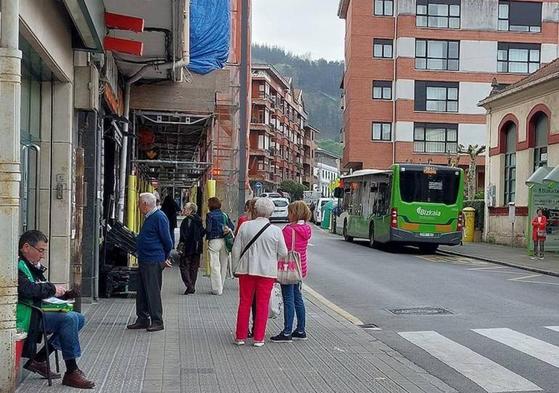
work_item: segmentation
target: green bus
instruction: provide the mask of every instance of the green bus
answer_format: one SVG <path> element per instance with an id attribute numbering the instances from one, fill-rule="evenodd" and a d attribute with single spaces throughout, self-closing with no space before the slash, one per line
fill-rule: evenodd
<path id="1" fill-rule="evenodd" d="M 395 243 L 416 246 L 425 252 L 433 252 L 441 245 L 459 245 L 462 238 L 463 220 L 462 213 L 464 194 L 464 174 L 462 169 L 444 166 L 409 164 L 394 164 L 390 170 L 359 170 L 341 178 L 340 187 L 335 190 L 335 196 L 344 199 L 338 202 L 341 207 L 336 218 L 336 222 L 343 225 L 343 236 L 348 242 L 356 238 L 364 238 L 369 240 L 369 245 L 373 247 L 380 243 Z"/>

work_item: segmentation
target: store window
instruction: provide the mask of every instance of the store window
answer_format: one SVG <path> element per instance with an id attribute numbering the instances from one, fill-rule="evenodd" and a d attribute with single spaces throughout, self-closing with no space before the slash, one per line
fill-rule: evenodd
<path id="1" fill-rule="evenodd" d="M 414 151 L 418 153 L 428 153 L 441 154 L 456 153 L 458 148 L 458 124 L 416 123 L 414 127 Z"/>
<path id="2" fill-rule="evenodd" d="M 374 122 L 373 124 L 372 122 L 372 140 L 375 141 L 391 141 L 391 134 L 392 124 L 383 122 L 382 123 L 378 122 Z"/>
<path id="3" fill-rule="evenodd" d="M 418 39 L 416 41 L 416 54 L 415 65 L 416 69 L 437 70 L 459 71 L 459 41 L 426 40 Z"/>
<path id="4" fill-rule="evenodd" d="M 549 120 L 546 114 L 541 112 L 532 118 L 531 122 L 532 120 L 535 131 L 534 164 L 534 171 L 539 167 L 543 166 L 547 166 L 548 160 L 548 136 Z"/>
<path id="5" fill-rule="evenodd" d="M 416 5 L 416 26 L 421 27 L 445 28 L 460 29 L 460 0 L 417 0 Z"/>
<path id="6" fill-rule="evenodd" d="M 516 125 L 511 122 L 506 127 L 504 131 L 506 144 L 505 148 L 504 193 L 504 200 L 505 204 L 515 201 L 516 171 L 516 151 L 517 135 Z"/>
<path id="7" fill-rule="evenodd" d="M 542 2 L 512 1 L 499 1 L 498 18 L 498 30 L 505 31 L 534 32 L 541 32 L 542 16 Z"/>
<path id="8" fill-rule="evenodd" d="M 498 72 L 505 73 L 532 73 L 539 69 L 540 65 L 540 44 L 514 43 L 506 43 L 498 42 Z"/>
<path id="9" fill-rule="evenodd" d="M 373 99 L 387 100 L 391 100 L 392 98 L 392 81 L 373 81 Z"/>
<path id="10" fill-rule="evenodd" d="M 373 44 L 373 57 L 378 58 L 393 58 L 393 41 L 389 39 L 374 39 Z"/>
<path id="11" fill-rule="evenodd" d="M 420 81 L 415 81 L 415 101 L 414 106 L 416 111 L 450 112 L 458 112 L 458 99 L 459 83 L 455 82 L 442 82 Z"/>
<path id="12" fill-rule="evenodd" d="M 375 0 L 374 3 L 374 15 L 379 16 L 391 16 L 393 15 L 393 11 L 394 1 L 392 0 Z"/>

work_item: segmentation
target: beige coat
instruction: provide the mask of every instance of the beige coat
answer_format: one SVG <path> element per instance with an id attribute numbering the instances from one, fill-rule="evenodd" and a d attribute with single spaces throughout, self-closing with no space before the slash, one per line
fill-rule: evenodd
<path id="1" fill-rule="evenodd" d="M 232 252 L 232 262 L 235 275 L 249 275 L 273 278 L 277 278 L 277 263 L 279 259 L 286 257 L 288 252 L 281 229 L 279 227 L 272 225 L 266 229 L 244 254 L 243 258 L 240 258 L 240 254 L 251 240 L 269 221 L 267 218 L 258 218 L 243 223 L 235 240 Z"/>

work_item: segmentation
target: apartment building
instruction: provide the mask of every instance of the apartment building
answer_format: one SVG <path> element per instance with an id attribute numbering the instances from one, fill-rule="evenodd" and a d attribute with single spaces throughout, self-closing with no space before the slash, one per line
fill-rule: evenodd
<path id="1" fill-rule="evenodd" d="M 559 1 L 447 0 L 340 0 L 338 16 L 346 21 L 345 53 L 346 67 L 343 81 L 344 119 L 343 138 L 345 145 L 342 166 L 347 169 L 374 168 L 385 168 L 395 162 L 447 164 L 455 158 L 460 145 L 486 144 L 485 109 L 478 106 L 478 102 L 489 95 L 493 85 L 504 86 L 515 82 L 558 57 Z M 478 183 L 481 188 L 484 180 L 483 157 L 478 160 Z M 461 157 L 458 165 L 468 165 L 467 157 Z"/>
<path id="2" fill-rule="evenodd" d="M 292 180 L 303 183 L 304 174 L 310 174 L 304 171 L 305 157 L 309 166 L 313 155 L 312 148 L 315 130 L 307 127 L 307 120 L 308 116 L 305 110 L 301 90 L 293 88 L 291 80 L 284 77 L 272 65 L 252 65 L 252 112 L 250 128 L 250 143 L 249 176 L 251 186 L 254 191 L 269 191 L 276 190 L 278 185 L 285 180 Z M 306 132 L 304 127 L 308 128 L 307 133 L 310 138 L 305 138 Z"/>
<path id="3" fill-rule="evenodd" d="M 317 179 L 314 189 L 321 192 L 322 197 L 333 197 L 333 191 L 330 186 L 334 181 L 340 177 L 340 161 L 339 157 L 323 149 L 317 148 L 315 155 L 315 166 L 314 173 Z"/>

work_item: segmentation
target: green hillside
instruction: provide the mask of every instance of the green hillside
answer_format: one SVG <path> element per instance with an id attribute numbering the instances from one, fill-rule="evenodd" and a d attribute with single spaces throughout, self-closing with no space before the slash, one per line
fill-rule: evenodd
<path id="1" fill-rule="evenodd" d="M 330 139 L 338 142 L 342 121 L 342 114 L 340 108 L 340 85 L 344 66 L 342 61 L 311 60 L 291 54 L 280 48 L 258 45 L 252 45 L 252 59 L 254 63 L 271 64 L 284 76 L 293 78 L 294 86 L 303 90 L 303 98 L 305 102 L 305 108 L 309 115 L 309 123 L 320 131 L 319 139 Z"/>

